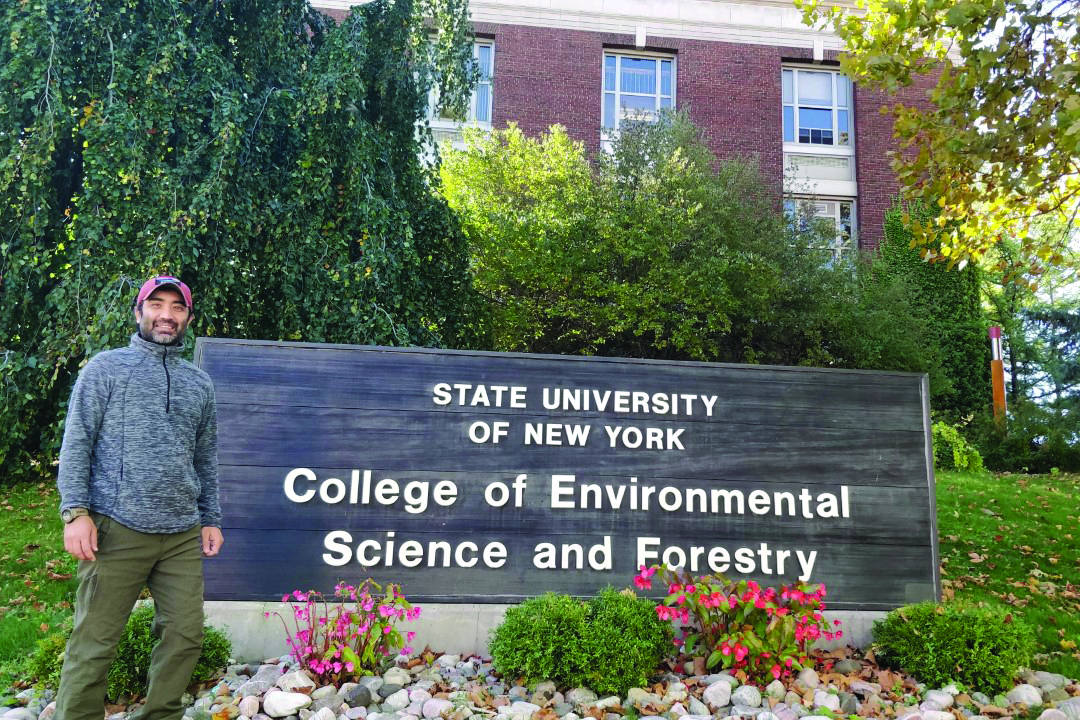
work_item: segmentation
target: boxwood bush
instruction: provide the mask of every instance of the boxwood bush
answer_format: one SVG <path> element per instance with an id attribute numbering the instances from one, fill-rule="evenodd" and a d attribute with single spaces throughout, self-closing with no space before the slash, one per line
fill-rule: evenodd
<path id="1" fill-rule="evenodd" d="M 1003 691 L 1010 686 L 1019 668 L 1029 665 L 1034 651 L 1034 635 L 1029 627 L 1004 610 L 985 608 L 972 608 L 946 604 L 919 603 L 894 610 L 873 625 L 874 652 L 879 661 L 886 666 L 905 670 L 921 681 L 935 687 L 941 687 L 954 680 L 985 692 Z"/>
<path id="2" fill-rule="evenodd" d="M 624 693 L 629 688 L 643 685 L 670 648 L 671 628 L 658 619 L 652 602 L 636 597 L 631 591 L 620 591 L 609 587 L 587 602 L 567 595 L 550 593 L 530 599 L 507 611 L 504 621 L 493 631 L 490 646 L 494 666 L 503 675 L 511 677 L 524 676 L 528 681 L 551 680 L 565 687 L 586 686 L 602 694 Z"/>

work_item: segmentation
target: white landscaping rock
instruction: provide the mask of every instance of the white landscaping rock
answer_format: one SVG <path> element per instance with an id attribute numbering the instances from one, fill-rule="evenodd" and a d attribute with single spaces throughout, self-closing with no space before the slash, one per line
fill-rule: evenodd
<path id="1" fill-rule="evenodd" d="M 593 703 L 598 699 L 596 693 L 587 688 L 575 688 L 566 693 L 566 702 L 576 707 Z"/>
<path id="2" fill-rule="evenodd" d="M 411 682 L 411 676 L 405 669 L 394 667 L 389 669 L 383 674 L 382 678 L 385 684 L 395 684 L 405 686 Z"/>
<path id="3" fill-rule="evenodd" d="M 6 709 L 6 712 L 1 717 L 5 720 L 37 720 L 37 714 L 26 708 L 19 707 L 21 708 Z M 0 708 L 1 711 L 5 708 Z"/>
<path id="4" fill-rule="evenodd" d="M 387 697 L 383 702 L 384 708 L 393 711 L 397 711 L 405 709 L 410 704 L 408 693 L 405 689 L 401 689 Z"/>
<path id="5" fill-rule="evenodd" d="M 273 718 L 281 718 L 296 714 L 301 710 L 310 706 L 312 702 L 311 698 L 306 694 L 282 691 L 268 693 L 263 699 L 263 710 L 265 714 Z"/>
<path id="6" fill-rule="evenodd" d="M 814 709 L 824 707 L 834 712 L 838 712 L 840 708 L 840 699 L 838 695 L 833 694 L 820 690 L 814 691 L 813 703 Z"/>
<path id="7" fill-rule="evenodd" d="M 799 674 L 797 678 L 800 681 L 808 688 L 817 688 L 820 684 L 820 679 L 816 671 L 812 668 L 804 668 Z"/>
<path id="8" fill-rule="evenodd" d="M 944 709 L 954 706 L 955 701 L 954 694 L 950 694 L 947 690 L 930 690 L 924 695 L 924 700 L 936 703 L 939 708 Z"/>
<path id="9" fill-rule="evenodd" d="M 756 687 L 749 685 L 743 685 L 735 690 L 731 695 L 731 700 L 734 705 L 742 705 L 754 708 L 760 707 L 762 699 L 761 693 Z"/>
<path id="10" fill-rule="evenodd" d="M 1022 684 L 1015 687 L 1007 693 L 1006 697 L 1010 704 L 1024 704 L 1030 707 L 1038 705 L 1042 705 L 1042 697 L 1040 689 L 1030 684 Z"/>
<path id="11" fill-rule="evenodd" d="M 729 705 L 732 691 L 731 686 L 727 681 L 718 681 L 707 687 L 703 694 L 702 698 L 708 707 L 713 710 Z"/>
<path id="12" fill-rule="evenodd" d="M 1048 708 L 1041 713 L 1038 720 L 1068 720 L 1068 716 L 1060 710 L 1052 708 Z"/>
<path id="13" fill-rule="evenodd" d="M 422 713 L 424 718 L 432 719 L 441 717 L 453 711 L 454 707 L 453 703 L 448 700 L 440 698 L 433 698 L 428 700 L 423 704 Z"/>
<path id="14" fill-rule="evenodd" d="M 1074 697 L 1067 700 L 1057 703 L 1057 710 L 1062 712 L 1071 720 L 1080 720 L 1080 697 Z"/>
<path id="15" fill-rule="evenodd" d="M 259 712 L 260 704 L 259 696 L 249 696 L 241 699 L 237 706 L 242 716 L 252 717 Z"/>
<path id="16" fill-rule="evenodd" d="M 541 709 L 539 705 L 523 701 L 516 701 L 509 706 L 509 708 L 505 708 L 505 713 L 514 717 L 522 716 L 526 718 L 530 718 Z"/>
<path id="17" fill-rule="evenodd" d="M 324 707 L 310 717 L 309 720 L 336 720 L 336 716 L 332 710 Z"/>
<path id="18" fill-rule="evenodd" d="M 317 686 L 314 680 L 303 671 L 294 671 L 282 675 L 276 682 L 277 687 L 288 693 L 306 693 L 310 694 Z"/>
<path id="19" fill-rule="evenodd" d="M 924 720 L 955 720 L 955 716 L 951 713 L 940 710 L 927 710 L 920 713 L 923 719 Z"/>

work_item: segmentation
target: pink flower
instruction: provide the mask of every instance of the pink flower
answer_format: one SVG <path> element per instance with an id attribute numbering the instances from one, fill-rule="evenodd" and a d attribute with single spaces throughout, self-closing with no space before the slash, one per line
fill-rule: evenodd
<path id="1" fill-rule="evenodd" d="M 775 665 L 771 668 L 771 672 L 775 679 L 779 679 L 781 673 L 781 669 L 779 665 Z"/>
<path id="2" fill-rule="evenodd" d="M 644 590 L 652 588 L 652 584 L 649 578 L 639 574 L 634 577 L 633 580 L 634 585 L 640 589 Z"/>

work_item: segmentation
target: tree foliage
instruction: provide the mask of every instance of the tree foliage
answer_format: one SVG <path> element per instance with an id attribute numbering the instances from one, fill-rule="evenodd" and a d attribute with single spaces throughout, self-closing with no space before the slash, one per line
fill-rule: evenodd
<path id="1" fill-rule="evenodd" d="M 867 266 L 830 261 L 822 247 L 834 240 L 835 229 L 819 222 L 793 222 L 783 216 L 778 191 L 749 160 L 716 160 L 684 113 L 623 130 L 611 153 L 591 163 L 582 146 L 557 125 L 540 138 L 528 138 L 516 128 L 469 136 L 465 151 L 446 150 L 441 170 L 446 198 L 460 216 L 472 249 L 478 292 L 490 302 L 495 349 L 650 358 L 935 371 L 936 357 L 903 279 L 876 279 Z"/>
<path id="2" fill-rule="evenodd" d="M 950 266 L 983 256 L 1002 236 L 1021 238 L 1014 264 L 1005 268 L 1011 280 L 1020 280 L 1022 271 L 1038 278 L 1049 265 L 1060 264 L 1080 203 L 1080 30 L 1080 17 L 1074 0 L 858 0 L 856 13 L 834 6 L 826 9 L 819 0 L 797 0 L 809 23 L 826 22 L 846 44 L 840 65 L 859 82 L 891 91 L 911 85 L 923 74 L 933 83 L 927 102 L 897 103 L 893 109 L 900 148 L 893 159 L 906 200 L 937 204 L 940 210 L 930 224 L 907 218 L 925 257 L 942 256 Z M 1033 219 L 1052 216 L 1064 224 L 1060 236 L 1029 235 Z"/>
<path id="3" fill-rule="evenodd" d="M 466 0 L 402 0 L 364 5 L 338 27 L 301 0 L 23 0 L 2 5 L 0 18 L 0 238 L 0 476 L 15 478 L 29 474 L 32 459 L 54 452 L 62 409 L 75 373 L 90 354 L 124 342 L 132 329 L 131 302 L 137 284 L 150 273 L 176 273 L 195 289 L 196 333 L 268 339 L 457 346 L 471 342 L 473 310 L 465 242 L 453 215 L 433 190 L 434 179 L 419 161 L 428 93 L 437 80 L 446 106 L 463 107 L 473 78 Z"/>
<path id="4" fill-rule="evenodd" d="M 984 291 L 991 321 L 1003 328 L 1003 359 L 1006 373 L 1007 421 L 1004 425 L 990 422 L 988 418 L 975 425 L 974 431 L 988 465 L 999 470 L 1048 471 L 1055 467 L 1071 471 L 1080 470 L 1080 291 L 1074 256 L 1062 267 L 1050 268 L 1037 290 L 1008 281 L 1000 271 L 986 271 Z M 1009 265 L 1009 259 L 1019 252 L 1021 241 L 1005 238 L 991 250 L 990 258 L 996 265 Z M 1062 231 L 1059 225 L 1044 220 L 1033 232 L 1055 235 Z M 992 256 L 1004 256 L 1002 262 Z"/>

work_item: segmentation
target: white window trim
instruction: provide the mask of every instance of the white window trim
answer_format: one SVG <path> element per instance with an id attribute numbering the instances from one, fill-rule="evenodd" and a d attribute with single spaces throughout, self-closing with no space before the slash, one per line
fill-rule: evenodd
<path id="1" fill-rule="evenodd" d="M 467 120 L 461 121 L 451 120 L 439 117 L 436 112 L 436 105 L 438 101 L 438 88 L 433 88 L 429 93 L 428 120 L 430 128 L 438 130 L 460 130 L 466 127 L 476 127 L 487 130 L 492 129 L 492 123 L 494 104 L 494 92 L 495 58 L 496 48 L 493 40 L 483 39 L 475 39 L 473 43 L 473 58 L 479 60 L 479 46 L 485 46 L 491 49 L 491 70 L 487 84 L 489 85 L 487 114 L 489 121 L 475 121 L 478 92 L 474 89 L 470 97 Z"/>
<path id="2" fill-rule="evenodd" d="M 849 117 L 849 145 L 824 145 L 784 141 L 784 152 L 795 152 L 807 154 L 855 155 L 855 138 L 854 85 L 849 79 L 849 93 L 847 110 Z M 784 70 L 794 70 L 792 87 L 794 115 L 794 136 L 798 138 L 798 72 L 821 72 L 830 73 L 833 77 L 833 104 L 831 108 L 834 138 L 839 139 L 838 116 L 839 109 L 836 105 L 836 76 L 843 75 L 841 71 L 828 67 L 814 65 L 784 64 L 781 68 L 781 76 Z M 785 107 L 781 96 L 781 116 Z M 783 132 L 783 120 L 780 128 Z"/>
<path id="3" fill-rule="evenodd" d="M 672 53 L 649 51 L 633 51 L 605 48 L 601 54 L 600 73 L 601 78 L 599 104 L 602 148 L 609 152 L 611 148 L 611 143 L 619 136 L 619 116 L 615 118 L 616 126 L 610 129 L 604 127 L 604 109 L 605 97 L 608 92 L 604 86 L 605 65 L 607 56 L 669 60 L 671 64 L 671 111 L 677 107 L 677 79 L 678 67 L 677 56 Z M 615 108 L 618 113 L 620 91 L 619 86 L 619 69 L 622 65 L 617 59 L 616 70 Z M 656 111 L 660 112 L 661 85 L 658 65 L 657 74 Z M 638 93 L 626 93 L 632 95 L 642 95 Z"/>
<path id="4" fill-rule="evenodd" d="M 818 195 L 810 196 L 794 194 L 785 195 L 785 200 L 791 200 L 797 203 L 832 202 L 847 202 L 851 204 L 851 234 L 847 241 L 848 246 L 838 251 L 832 247 L 822 247 L 821 250 L 832 250 L 834 259 L 847 253 L 856 253 L 859 248 L 859 233 L 857 217 L 858 209 L 858 201 L 856 197 L 850 196 L 826 196 Z M 839 214 L 835 220 L 839 226 Z M 837 235 L 837 241 L 839 241 L 839 235 Z"/>
<path id="5" fill-rule="evenodd" d="M 805 198 L 808 193 L 823 199 L 850 199 L 858 197 L 856 149 L 855 84 L 849 79 L 849 92 L 848 105 L 850 142 L 847 146 L 827 145 L 783 141 L 785 194 Z M 799 176 L 791 177 L 789 155 L 812 155 L 850 158 L 852 180 L 839 180 L 817 179 Z M 781 86 L 783 81 L 782 74 L 785 70 L 797 71 L 793 74 L 792 91 L 796 117 L 798 108 L 797 81 L 798 71 L 827 72 L 835 76 L 844 74 L 831 67 L 793 63 L 786 63 L 781 66 Z M 833 116 L 834 133 L 839 134 L 837 109 L 835 105 L 835 78 L 833 84 L 834 95 Z M 783 132 L 783 98 L 781 94 L 781 135 Z M 794 130 L 797 138 L 798 126 L 796 118 Z"/>

